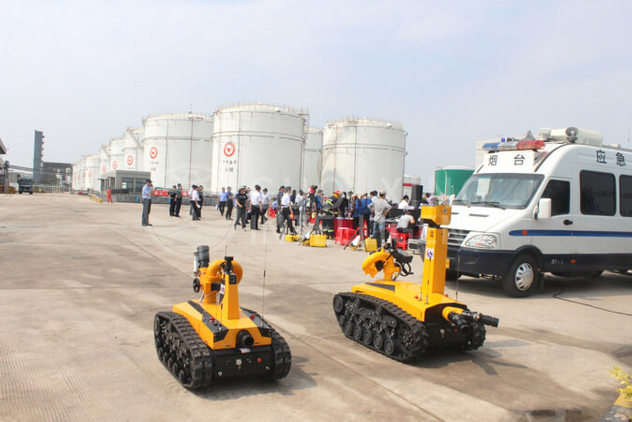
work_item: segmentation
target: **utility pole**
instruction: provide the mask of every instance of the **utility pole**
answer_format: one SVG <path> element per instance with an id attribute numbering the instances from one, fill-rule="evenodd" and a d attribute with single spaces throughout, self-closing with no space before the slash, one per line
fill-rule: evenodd
<path id="1" fill-rule="evenodd" d="M 10 165 L 9 161 L 5 161 L 3 166 L 4 172 L 4 193 L 8 194 L 9 192 L 9 169 Z"/>
<path id="2" fill-rule="evenodd" d="M 33 171 L 33 183 L 35 184 L 40 183 L 41 179 L 41 174 L 43 162 L 43 153 L 44 137 L 43 132 L 35 130 L 34 141 Z"/>

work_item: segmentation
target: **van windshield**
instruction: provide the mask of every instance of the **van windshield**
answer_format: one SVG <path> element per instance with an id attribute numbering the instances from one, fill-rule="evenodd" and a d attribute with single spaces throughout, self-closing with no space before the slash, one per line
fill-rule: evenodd
<path id="1" fill-rule="evenodd" d="M 524 209 L 529 203 L 543 180 L 543 175 L 525 174 L 515 174 L 496 173 L 492 174 L 476 174 L 471 176 L 465 184 L 453 202 L 454 205 L 463 204 L 469 206 L 477 206 L 518 209 Z"/>

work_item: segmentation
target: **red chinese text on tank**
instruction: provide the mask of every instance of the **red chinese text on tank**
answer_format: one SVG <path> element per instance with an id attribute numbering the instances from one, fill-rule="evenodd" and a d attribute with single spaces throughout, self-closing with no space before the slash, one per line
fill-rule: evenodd
<path id="1" fill-rule="evenodd" d="M 150 158 L 155 159 L 157 156 L 158 155 L 158 151 L 156 147 L 155 146 L 151 148 L 149 153 L 150 157 Z"/>
<path id="2" fill-rule="evenodd" d="M 102 169 L 102 173 L 105 173 L 107 169 L 106 165 L 103 165 L 101 171 Z"/>
<path id="3" fill-rule="evenodd" d="M 226 143 L 223 150 L 225 155 L 225 156 L 230 157 L 235 153 L 235 147 L 233 143 L 231 142 L 227 142 L 229 143 Z"/>
<path id="4" fill-rule="evenodd" d="M 88 177 L 92 177 L 92 171 L 89 171 L 88 173 Z"/>
<path id="5" fill-rule="evenodd" d="M 132 165 L 134 160 L 133 161 L 133 157 L 132 156 L 128 156 L 127 159 L 127 163 L 128 165 Z"/>
<path id="6" fill-rule="evenodd" d="M 115 171 L 117 168 L 117 161 L 114 161 L 112 164 L 112 167 Z"/>

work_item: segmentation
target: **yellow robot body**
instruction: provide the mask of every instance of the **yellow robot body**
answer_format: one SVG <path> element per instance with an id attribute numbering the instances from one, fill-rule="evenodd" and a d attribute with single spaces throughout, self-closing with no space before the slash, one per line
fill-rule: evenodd
<path id="1" fill-rule="evenodd" d="M 335 294 L 333 305 L 337 320 L 346 336 L 374 350 L 400 361 L 410 361 L 420 357 L 428 348 L 457 347 L 469 350 L 479 348 L 485 340 L 485 325 L 498 326 L 498 319 L 469 311 L 466 305 L 444 294 L 446 268 L 450 266 L 447 257 L 447 230 L 439 227 L 450 222 L 450 206 L 445 206 L 422 207 L 421 218 L 429 222 L 424 264 L 424 271 L 421 284 L 399 281 L 397 277 L 411 275 L 410 266 L 413 257 L 389 246 L 370 255 L 362 264 L 362 270 L 373 278 L 381 271 L 384 275 L 383 280 L 363 283 L 352 287 L 352 292 Z"/>
<path id="2" fill-rule="evenodd" d="M 239 305 L 238 285 L 243 275 L 243 268 L 229 257 L 208 264 L 208 246 L 201 246 L 196 254 L 196 275 L 193 284 L 194 292 L 202 292 L 202 299 L 192 300 L 174 305 L 171 312 L 159 312 L 154 319 L 155 344 L 159 358 L 168 370 L 187 388 L 194 389 L 207 387 L 214 379 L 244 376 L 263 376 L 274 379 L 286 377 L 291 367 L 291 354 L 286 342 L 260 315 Z"/>

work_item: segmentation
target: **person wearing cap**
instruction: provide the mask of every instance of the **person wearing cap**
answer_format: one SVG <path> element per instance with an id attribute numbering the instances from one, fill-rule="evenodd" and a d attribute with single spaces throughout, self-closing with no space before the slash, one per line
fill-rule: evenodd
<path id="1" fill-rule="evenodd" d="M 153 194 L 153 188 L 151 180 L 147 179 L 145 185 L 142 190 L 143 209 L 142 214 L 142 226 L 153 226 L 149 222 L 149 217 L 151 206 L 151 202 Z"/>
<path id="2" fill-rule="evenodd" d="M 258 225 L 260 212 L 261 214 L 262 198 L 261 188 L 259 185 L 255 185 L 255 190 L 251 192 L 250 197 L 250 207 L 251 211 L 250 224 L 252 230 L 259 230 Z"/>
<path id="3" fill-rule="evenodd" d="M 268 192 L 267 188 L 264 188 L 262 192 L 261 211 L 261 224 L 263 224 L 269 219 L 265 216 L 269 208 L 270 204 L 270 196 Z"/>
<path id="4" fill-rule="evenodd" d="M 231 186 L 227 186 L 226 193 L 226 219 L 228 220 L 232 220 L 232 211 L 234 207 L 234 195 L 232 191 L 232 187 Z"/>
<path id="5" fill-rule="evenodd" d="M 192 220 L 196 221 L 200 219 L 200 198 L 198 189 L 199 189 L 197 185 L 193 185 L 192 188 L 190 199 L 191 210 Z"/>
<path id="6" fill-rule="evenodd" d="M 238 191 L 237 195 L 235 197 L 236 209 L 237 207 L 236 218 L 234 224 L 234 230 L 238 224 L 241 224 L 243 230 L 246 230 L 246 217 L 248 197 L 246 193 L 246 186 L 241 186 Z"/>

